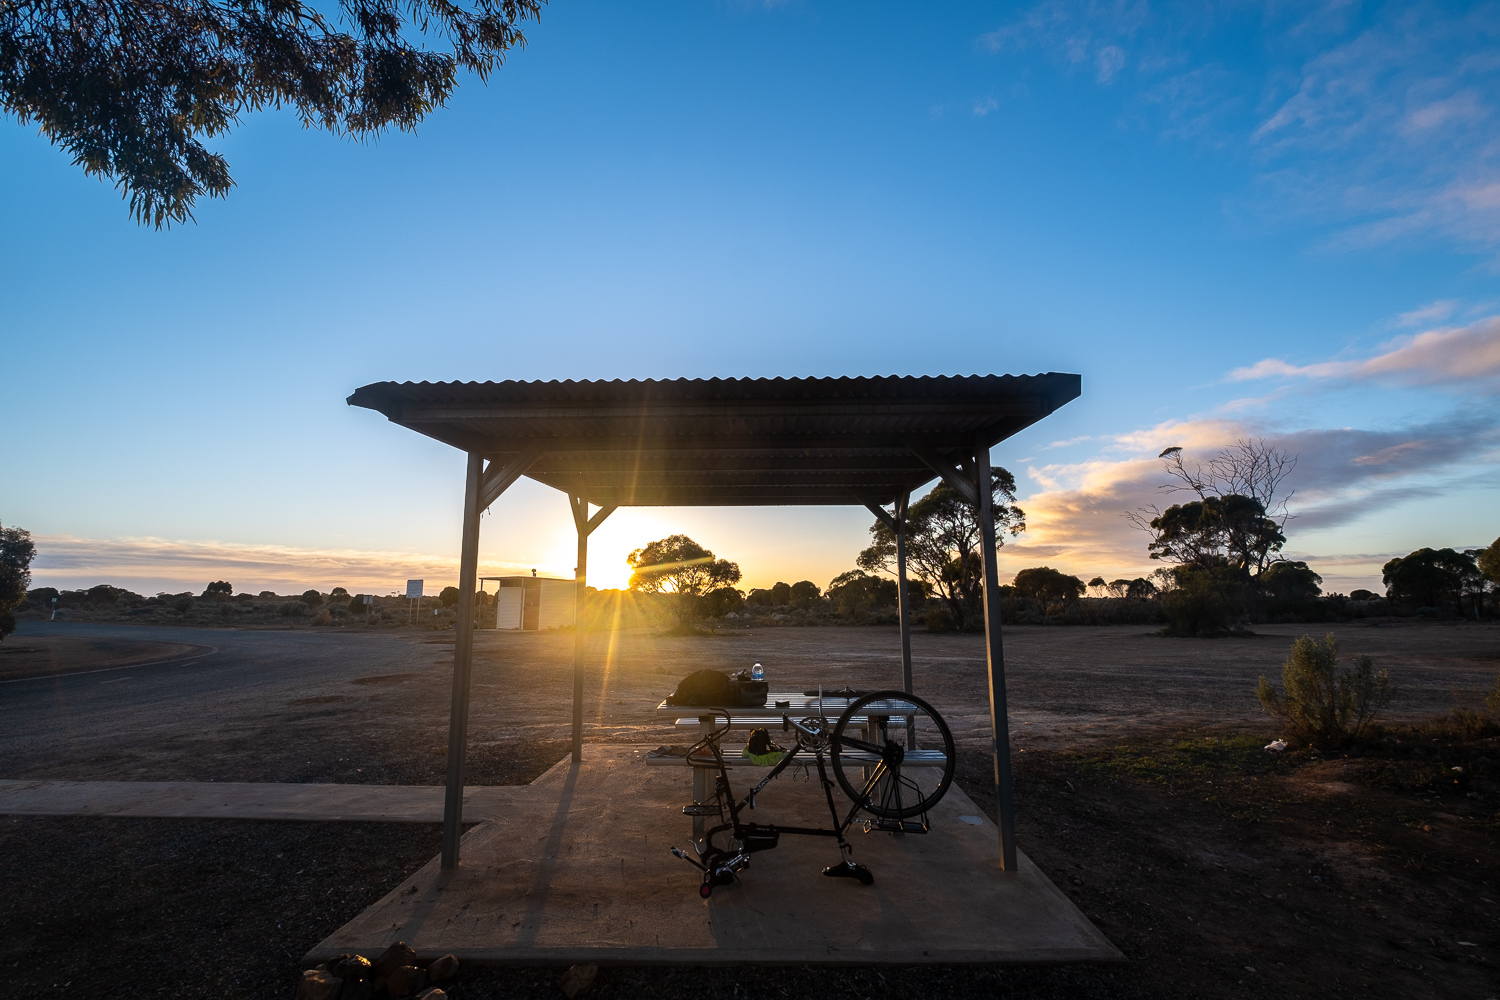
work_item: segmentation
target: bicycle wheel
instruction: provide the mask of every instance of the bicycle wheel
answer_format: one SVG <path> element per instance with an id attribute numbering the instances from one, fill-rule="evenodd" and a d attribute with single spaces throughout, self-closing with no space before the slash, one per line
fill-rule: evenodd
<path id="1" fill-rule="evenodd" d="M 902 820 L 925 813 L 946 795 L 956 769 L 956 754 L 952 734 L 940 714 L 921 698 L 898 691 L 876 691 L 854 700 L 840 717 L 830 738 L 829 755 L 836 779 L 849 798 L 875 817 Z"/>

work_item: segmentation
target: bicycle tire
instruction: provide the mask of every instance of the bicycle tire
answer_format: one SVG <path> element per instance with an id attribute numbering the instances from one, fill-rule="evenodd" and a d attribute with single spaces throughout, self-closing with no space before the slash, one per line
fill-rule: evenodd
<path id="1" fill-rule="evenodd" d="M 836 723 L 830 740 L 829 755 L 836 780 L 851 801 L 859 804 L 863 810 L 879 818 L 901 820 L 924 814 L 942 799 L 951 785 L 956 768 L 956 752 L 951 732 L 942 716 L 923 699 L 900 691 L 873 691 L 850 703 Z M 875 702 L 886 702 L 885 708 L 893 708 L 888 721 L 902 720 L 898 727 L 902 740 L 887 740 L 904 744 L 909 733 L 920 750 L 941 750 L 946 758 L 935 784 L 930 779 L 935 767 L 913 767 L 904 772 L 899 760 L 888 766 L 883 763 L 878 767 L 884 771 L 866 795 L 868 760 L 848 755 L 850 750 L 862 753 L 877 749 L 874 744 L 846 730 L 861 728 L 850 721 L 865 714 L 865 707 Z M 909 713 L 898 710 L 901 702 L 917 710 Z M 906 746 L 899 746 L 904 759 Z"/>

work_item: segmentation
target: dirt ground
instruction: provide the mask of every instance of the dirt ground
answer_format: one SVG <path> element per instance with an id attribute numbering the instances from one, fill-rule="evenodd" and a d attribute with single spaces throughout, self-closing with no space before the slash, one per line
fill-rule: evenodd
<path id="1" fill-rule="evenodd" d="M 1297 627 L 1264 627 L 1256 639 L 1160 639 L 1136 629 L 1018 627 L 1006 630 L 1019 844 L 1131 959 L 1114 968 L 805 970 L 604 969 L 590 996 L 902 997 L 1497 997 L 1500 947 L 1500 734 L 1431 723 L 1494 682 L 1500 666 L 1500 629 L 1484 622 L 1335 626 L 1344 653 L 1370 653 L 1399 687 L 1386 732 L 1351 756 L 1264 752 L 1277 728 L 1253 699 L 1255 678 L 1278 672 Z M 0 873 L 9 889 L 0 909 L 0 964 L 8 989 L 80 996 L 288 996 L 300 953 L 437 852 L 437 830 L 424 827 L 34 818 L 0 820 Z M 0 777 L 439 782 L 442 777 L 448 694 L 443 636 L 380 638 L 401 648 L 359 646 L 363 671 L 309 670 L 225 708 L 211 726 L 160 719 L 136 729 L 143 709 L 77 719 L 77 702 L 61 699 L 71 723 L 0 743 Z M 894 629 L 768 629 L 706 638 L 658 638 L 646 632 L 588 636 L 588 738 L 620 742 L 681 740 L 649 711 L 691 669 L 765 663 L 774 687 L 899 685 Z M 475 778 L 498 783 L 527 780 L 563 753 L 574 638 L 489 632 L 479 635 L 473 721 Z M 982 807 L 991 808 L 983 645 L 977 636 L 918 633 L 915 687 L 949 717 L 960 740 L 960 784 Z M 556 997 L 558 969 L 464 970 L 453 997 Z"/>
<path id="2" fill-rule="evenodd" d="M 0 681 L 106 669 L 165 661 L 194 655 L 208 648 L 197 644 L 144 639 L 96 638 L 81 636 L 50 635 L 28 637 L 0 644 Z"/>

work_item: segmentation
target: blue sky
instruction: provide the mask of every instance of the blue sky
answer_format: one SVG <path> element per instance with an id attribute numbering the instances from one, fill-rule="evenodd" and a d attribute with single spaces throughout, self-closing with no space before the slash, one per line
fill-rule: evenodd
<path id="1" fill-rule="evenodd" d="M 1500 379 L 1500 8 L 1493 4 L 1143 4 L 597 3 L 555 2 L 488 87 L 471 80 L 418 130 L 361 144 L 301 128 L 288 114 L 252 114 L 220 142 L 238 185 L 228 198 L 199 204 L 196 223 L 161 232 L 135 226 L 111 185 L 85 177 L 30 127 L 0 125 L 0 332 L 8 364 L 0 413 L 11 430 L 0 485 L 0 519 L 38 534 L 37 583 L 184 590 L 223 576 L 242 589 L 395 589 L 407 576 L 454 577 L 463 457 L 342 402 L 369 381 L 1069 371 L 1083 374 L 1084 397 L 994 452 L 1019 478 L 1032 529 L 1003 550 L 1006 571 L 1046 562 L 1086 576 L 1146 572 L 1145 540 L 1121 514 L 1156 497 L 1158 450 L 1173 443 L 1202 459 L 1241 435 L 1263 437 L 1300 455 L 1288 548 L 1340 590 L 1377 584 L 1382 561 L 1422 545 L 1485 545 L 1500 533 L 1496 392 Z M 750 587 L 807 577 L 821 584 L 853 563 L 871 518 L 856 510 L 620 511 L 592 538 L 591 579 L 618 586 L 628 550 L 679 529 L 742 566 Z M 485 569 L 571 572 L 571 526 L 561 494 L 523 482 L 483 522 Z"/>

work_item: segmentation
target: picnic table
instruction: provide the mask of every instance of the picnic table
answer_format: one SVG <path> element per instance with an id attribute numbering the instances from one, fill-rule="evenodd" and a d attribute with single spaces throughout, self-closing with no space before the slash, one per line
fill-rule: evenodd
<path id="1" fill-rule="evenodd" d="M 697 730 L 697 739 L 702 739 L 724 724 L 724 715 L 727 710 L 731 729 L 779 728 L 784 715 L 796 721 L 810 717 L 823 717 L 834 723 L 853 701 L 865 693 L 809 695 L 803 691 L 787 692 L 770 691 L 764 706 L 725 707 L 719 714 L 701 714 L 713 707 L 673 705 L 664 700 L 654 709 L 657 718 L 673 720 L 676 727 Z M 718 767 L 714 761 L 697 762 L 683 758 L 647 758 L 647 763 L 656 766 L 690 766 L 693 773 L 693 805 L 704 805 L 710 789 L 710 773 Z M 895 706 L 886 706 L 883 701 L 874 701 L 865 706 L 865 715 L 851 718 L 850 722 L 861 727 L 866 741 L 880 743 L 876 735 L 885 728 L 886 720 L 897 713 Z M 942 752 L 908 752 L 907 766 L 944 766 L 947 758 Z M 725 753 L 726 765 L 730 767 L 774 767 Z M 703 815 L 692 815 L 694 840 L 701 840 L 705 827 Z M 843 759 L 867 758 L 867 763 L 873 765 L 879 762 L 878 754 L 846 754 Z M 884 714 L 879 711 L 884 706 L 891 710 Z"/>

